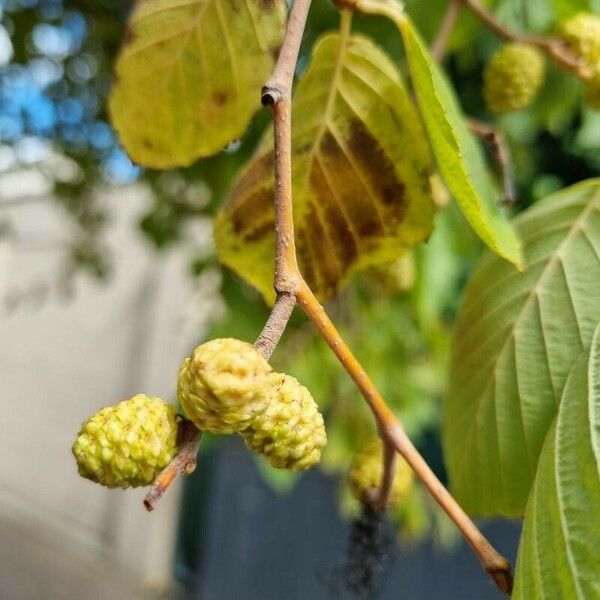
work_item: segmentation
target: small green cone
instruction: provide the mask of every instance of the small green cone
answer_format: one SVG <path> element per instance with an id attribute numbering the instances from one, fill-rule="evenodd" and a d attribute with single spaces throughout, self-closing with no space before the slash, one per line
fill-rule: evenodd
<path id="1" fill-rule="evenodd" d="M 146 486 L 152 483 L 155 478 L 177 453 L 178 418 L 174 407 L 160 399 L 140 394 L 122 402 L 115 406 L 103 408 L 84 423 L 72 447 L 80 475 L 109 488 L 122 488 Z"/>

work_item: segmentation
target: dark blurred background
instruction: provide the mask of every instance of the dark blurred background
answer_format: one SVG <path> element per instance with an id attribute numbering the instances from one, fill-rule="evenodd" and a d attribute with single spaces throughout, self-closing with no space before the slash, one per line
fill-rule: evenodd
<path id="1" fill-rule="evenodd" d="M 0 0 L 0 399 L 0 598 L 8 600 L 91 598 L 193 597 L 203 600 L 329 599 L 343 597 L 336 578 L 357 512 L 342 482 L 352 451 L 374 432 L 372 422 L 355 388 L 303 318 L 296 316 L 273 360 L 275 367 L 295 375 L 310 388 L 326 416 L 329 441 L 321 469 L 298 478 L 266 467 L 249 456 L 235 439 L 205 439 L 196 474 L 170 492 L 151 516 L 141 509 L 142 492 L 109 492 L 77 477 L 69 448 L 81 421 L 99 408 L 142 391 L 173 400 L 177 365 L 195 344 L 209 337 L 230 335 L 251 341 L 261 329 L 268 312 L 259 295 L 218 264 L 211 238 L 212 217 L 270 119 L 259 111 L 244 138 L 186 169 L 158 172 L 138 168 L 126 157 L 106 116 L 106 101 L 130 3 L 113 0 Z M 427 244 L 405 257 L 395 279 L 369 272 L 353 280 L 328 307 L 345 336 L 438 475 L 445 479 L 439 432 L 449 337 L 464 285 L 482 248 L 451 203 L 438 215 L 435 232 Z M 600 114 L 583 107 L 579 82 L 550 67 L 544 90 L 532 108 L 495 121 L 506 135 L 513 158 L 519 202 L 510 210 L 517 212 L 556 189 L 598 174 L 600 163 Z M 447 521 L 416 485 L 409 501 L 389 518 L 394 542 L 381 597 L 481 599 L 500 597 Z M 490 122 L 482 98 L 480 73 L 499 41 L 467 15 L 462 15 L 445 62 L 467 114 Z M 515 29 L 550 33 L 556 25 L 550 1 L 500 0 L 493 5 L 499 17 Z M 315 0 L 298 69 L 299 75 L 307 64 L 311 45 L 322 32 L 337 27 L 337 10 L 326 0 Z M 374 37 L 403 69 L 402 47 L 396 29 L 380 18 L 355 17 L 354 28 Z M 447 4 L 446 0 L 408 0 L 407 8 L 428 40 L 435 33 Z M 520 524 L 496 522 L 482 525 L 502 552 L 514 559 Z"/>

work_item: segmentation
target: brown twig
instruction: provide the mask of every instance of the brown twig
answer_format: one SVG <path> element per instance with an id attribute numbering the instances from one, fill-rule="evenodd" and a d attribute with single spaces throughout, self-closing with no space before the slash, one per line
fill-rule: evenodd
<path id="1" fill-rule="evenodd" d="M 179 423 L 178 436 L 178 446 L 179 450 L 176 456 L 163 470 L 156 479 L 145 497 L 143 502 L 147 511 L 152 511 L 163 495 L 172 484 L 179 473 L 187 475 L 191 474 L 195 470 L 196 464 L 196 458 L 202 434 L 190 421 L 184 419 Z"/>
<path id="2" fill-rule="evenodd" d="M 562 39 L 555 37 L 531 35 L 513 31 L 496 19 L 492 12 L 475 0 L 460 0 L 485 26 L 506 41 L 510 41 L 526 43 L 537 47 L 553 59 L 559 66 L 583 79 L 587 79 L 593 77 L 593 72 L 580 57 L 573 53 Z"/>
<path id="3" fill-rule="evenodd" d="M 431 50 L 431 55 L 438 63 L 442 60 L 445 54 L 451 33 L 455 26 L 459 15 L 462 3 L 462 0 L 450 0 L 441 24 L 432 43 Z"/>
<path id="4" fill-rule="evenodd" d="M 291 91 L 296 62 L 311 0 L 294 0 L 283 44 L 274 73 L 263 89 L 261 98 L 263 105 L 271 107 L 274 121 L 274 161 L 275 191 L 274 195 L 276 247 L 274 287 L 280 297 L 284 295 L 296 296 L 298 302 L 359 388 L 373 413 L 386 449 L 386 459 L 380 499 L 385 504 L 393 476 L 393 449 L 399 452 L 411 466 L 430 492 L 454 522 L 501 590 L 508 592 L 512 584 L 509 563 L 498 554 L 437 478 L 409 440 L 401 425 L 383 399 L 360 363 L 354 356 L 299 272 L 295 251 L 293 219 L 291 165 Z M 279 338 L 287 321 L 272 314 L 283 310 L 277 302 L 268 321 L 271 339 Z M 262 346 L 261 335 L 256 343 Z"/>
<path id="5" fill-rule="evenodd" d="M 276 246 L 275 271 L 274 287 L 278 294 L 294 294 L 298 286 L 299 275 L 296 258 L 292 204 L 291 123 L 291 93 L 294 74 L 301 42 L 310 6 L 312 0 L 295 0 L 291 10 L 284 39 L 275 69 L 270 79 L 262 89 L 261 101 L 264 106 L 270 106 L 273 114 L 274 128 L 274 165 L 275 187 L 274 195 Z"/>
<path id="6" fill-rule="evenodd" d="M 266 360 L 269 360 L 285 329 L 296 304 L 296 299 L 295 295 L 287 293 L 279 293 L 267 321 L 263 329 L 254 344 L 255 347 Z"/>
<path id="7" fill-rule="evenodd" d="M 508 205 L 512 205 L 517 201 L 515 190 L 514 179 L 512 171 L 512 163 L 509 150 L 506 144 L 504 137 L 501 132 L 490 124 L 470 118 L 468 121 L 468 125 L 471 131 L 480 138 L 488 145 L 493 156 L 496 161 L 501 177 L 503 188 L 504 203 Z"/>
<path id="8" fill-rule="evenodd" d="M 397 458 L 397 453 L 395 447 L 384 439 L 383 446 L 383 472 L 379 496 L 377 500 L 377 508 L 380 510 L 385 510 L 389 503 L 390 495 L 394 481 Z"/>
<path id="9" fill-rule="evenodd" d="M 503 592 L 509 593 L 512 585 L 512 579 L 509 563 L 491 545 L 435 475 L 409 439 L 402 426 L 383 399 L 360 363 L 352 353 L 306 283 L 303 280 L 297 296 L 299 303 L 346 370 L 355 382 L 372 410 L 378 425 L 380 435 L 385 443 L 392 445 L 408 463 L 437 502 L 453 521 L 480 560 L 483 566 Z"/>

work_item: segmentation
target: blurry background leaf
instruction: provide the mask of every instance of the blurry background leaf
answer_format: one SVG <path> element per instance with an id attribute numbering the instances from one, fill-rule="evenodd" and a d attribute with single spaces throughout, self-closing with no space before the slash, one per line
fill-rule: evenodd
<path id="1" fill-rule="evenodd" d="M 594 334 L 589 354 L 586 350 L 575 364 L 566 382 L 556 419 L 549 431 L 541 453 L 537 472 L 528 502 L 517 560 L 515 588 L 512 598 L 526 600 L 534 598 L 594 598 L 600 596 L 600 584 L 598 580 L 598 549 L 600 545 L 600 326 Z"/>
<path id="2" fill-rule="evenodd" d="M 479 515 L 522 516 L 535 471 L 540 450 L 559 403 L 565 379 L 574 361 L 588 344 L 600 315 L 600 180 L 590 180 L 559 192 L 524 213 L 515 221 L 524 243 L 527 268 L 523 274 L 489 253 L 483 258 L 469 282 L 454 335 L 449 389 L 444 408 L 444 448 L 452 489 L 466 510 Z"/>
<path id="3" fill-rule="evenodd" d="M 241 6 L 232 0 L 148 0 L 137 4 L 130 18 L 128 34 L 116 64 L 116 84 L 110 97 L 110 110 L 113 122 L 126 149 L 136 163 L 155 168 L 164 168 L 189 165 L 200 157 L 214 154 L 243 134 L 253 113 L 260 107 L 258 91 L 273 67 L 273 54 L 282 40 L 285 5 L 280 0 L 248 0 Z"/>
<path id="4" fill-rule="evenodd" d="M 318 297 L 328 298 L 357 270 L 395 258 L 430 235 L 434 210 L 429 180 L 431 168 L 426 142 L 416 114 L 395 67 L 374 43 L 360 36 L 351 36 L 347 29 L 342 35 L 330 34 L 320 39 L 314 49 L 311 64 L 298 85 L 293 104 L 293 170 L 294 212 L 298 255 L 301 271 Z M 239 179 L 215 223 L 215 239 L 220 259 L 254 285 L 269 299 L 274 298 L 272 288 L 274 245 L 272 197 L 273 191 L 271 139 L 267 136 L 255 157 Z"/>

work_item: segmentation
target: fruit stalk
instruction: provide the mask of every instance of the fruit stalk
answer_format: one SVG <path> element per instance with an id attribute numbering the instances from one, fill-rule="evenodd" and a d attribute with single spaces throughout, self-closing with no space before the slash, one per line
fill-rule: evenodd
<path id="1" fill-rule="evenodd" d="M 576 54 L 572 52 L 562 40 L 554 37 L 530 35 L 513 31 L 496 19 L 492 12 L 475 0 L 460 0 L 487 28 L 506 41 L 521 42 L 535 46 L 544 52 L 561 67 L 583 79 L 588 79 L 593 75 Z"/>
<path id="2" fill-rule="evenodd" d="M 155 480 L 145 497 L 143 502 L 147 511 L 152 511 L 155 507 L 157 503 L 172 484 L 179 473 L 187 475 L 191 474 L 196 468 L 196 458 L 202 434 L 189 420 L 183 420 L 179 423 L 178 440 L 178 453 L 175 457 L 163 470 Z"/>

